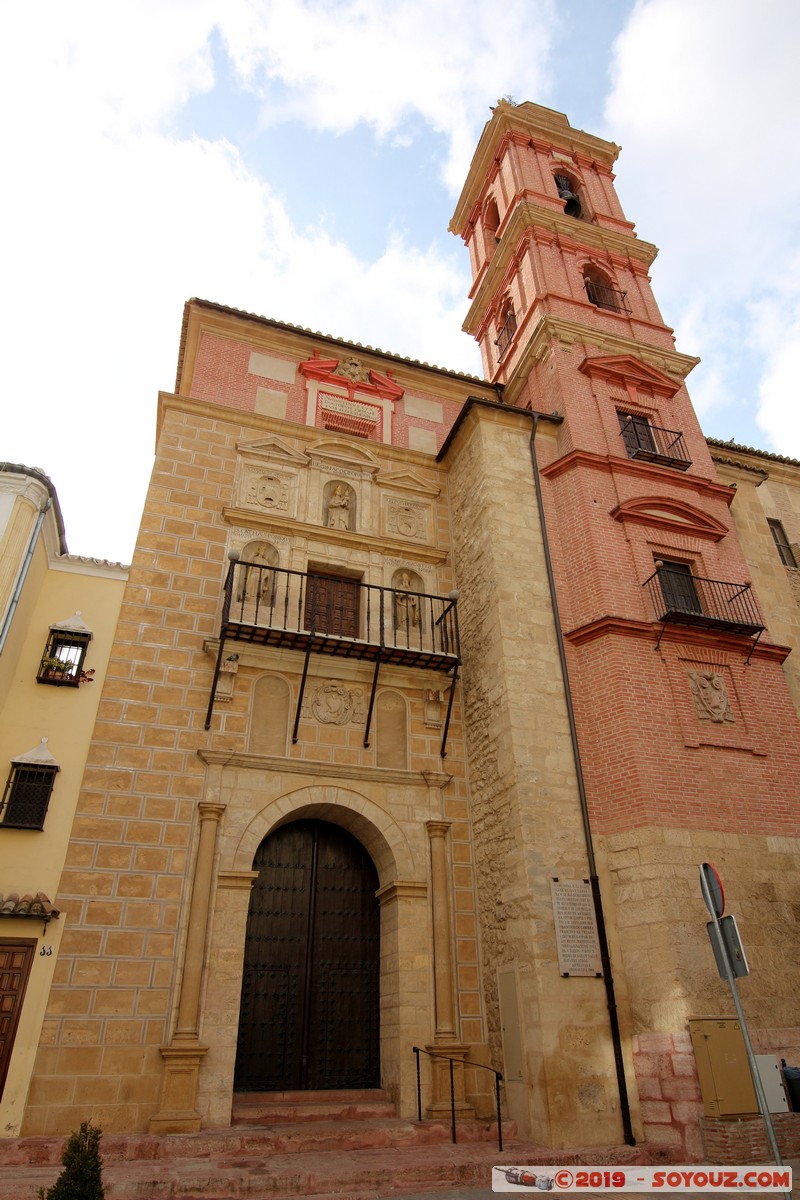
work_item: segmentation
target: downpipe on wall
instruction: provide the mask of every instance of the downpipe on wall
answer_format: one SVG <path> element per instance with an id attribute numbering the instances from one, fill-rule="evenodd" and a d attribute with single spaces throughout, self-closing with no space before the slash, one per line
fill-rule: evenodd
<path id="1" fill-rule="evenodd" d="M 530 444 L 530 451 L 545 562 L 560 660 L 585 841 L 594 909 L 597 926 L 603 978 L 605 988 L 621 1112 L 624 1140 L 630 1146 L 637 1144 L 633 1132 L 612 969 L 589 815 L 566 658 L 564 642 L 549 544 L 535 442 L 539 418 L 534 412 Z"/>

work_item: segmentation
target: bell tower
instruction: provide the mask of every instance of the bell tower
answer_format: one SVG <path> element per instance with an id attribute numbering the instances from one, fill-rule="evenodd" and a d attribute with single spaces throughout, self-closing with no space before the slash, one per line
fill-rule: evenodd
<path id="1" fill-rule="evenodd" d="M 687 1032 L 689 1019 L 726 1008 L 705 937 L 696 865 L 722 859 L 733 887 L 744 897 L 754 875 L 767 882 L 781 873 L 776 851 L 783 838 L 795 839 L 800 786 L 800 730 L 781 666 L 789 651 L 771 640 L 729 512 L 737 490 L 719 481 L 684 382 L 698 359 L 679 352 L 655 302 L 648 273 L 657 249 L 639 238 L 617 199 L 612 169 L 620 147 L 571 127 L 565 115 L 533 104 L 499 101 L 481 137 L 450 226 L 469 248 L 473 280 L 464 327 L 481 346 L 484 370 L 508 412 L 519 408 L 532 413 L 531 456 L 550 578 L 551 616 L 563 654 L 563 686 L 574 716 L 579 773 L 585 786 L 586 825 L 596 853 L 613 968 L 627 998 L 622 1041 L 633 1062 L 644 1136 L 696 1156 L 702 1111 Z M 796 1023 L 767 978 L 750 980 L 751 1013 L 765 1045 L 779 1050 L 781 1022 Z M 547 739 L 533 753 L 538 786 L 547 783 Z M 537 842 L 545 823 L 526 831 L 546 867 L 558 851 Z M 767 903 L 752 920 L 755 943 L 773 918 Z M 508 510 L 525 502 L 520 489 L 508 486 Z M 532 968 L 546 978 L 541 952 L 532 945 Z M 539 617 L 532 610 L 529 642 Z"/>

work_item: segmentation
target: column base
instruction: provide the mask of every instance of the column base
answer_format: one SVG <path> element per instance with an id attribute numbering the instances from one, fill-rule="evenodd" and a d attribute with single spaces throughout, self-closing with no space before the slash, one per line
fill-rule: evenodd
<path id="1" fill-rule="evenodd" d="M 195 1106 L 201 1061 L 209 1048 L 196 1041 L 160 1047 L 160 1052 L 165 1062 L 159 1111 L 149 1120 L 148 1129 L 149 1133 L 177 1133 L 198 1132 L 201 1127 L 201 1115 Z"/>
<path id="2" fill-rule="evenodd" d="M 470 1048 L 467 1044 L 454 1041 L 437 1041 L 433 1044 L 426 1045 L 425 1050 L 434 1055 L 442 1055 L 447 1057 L 431 1057 L 433 1100 L 426 1110 L 426 1116 L 434 1119 L 449 1120 L 452 1113 L 449 1058 L 453 1060 L 453 1100 L 456 1117 L 471 1119 L 475 1117 L 475 1109 L 466 1101 L 465 1094 L 464 1060 Z"/>

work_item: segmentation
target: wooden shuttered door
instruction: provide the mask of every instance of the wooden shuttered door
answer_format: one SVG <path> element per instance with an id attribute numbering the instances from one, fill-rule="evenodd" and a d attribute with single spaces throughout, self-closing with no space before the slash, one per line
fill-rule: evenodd
<path id="1" fill-rule="evenodd" d="M 17 940 L 0 940 L 0 1097 L 4 1089 L 27 984 L 36 945 L 35 940 L 21 939 Z"/>
<path id="2" fill-rule="evenodd" d="M 234 1088 L 238 1091 L 368 1088 L 379 1087 L 379 910 L 375 893 L 379 883 L 375 869 L 364 847 L 345 830 L 325 822 L 299 821 L 277 830 L 259 846 L 253 867 L 260 872 L 252 891 L 247 930 Z"/>
<path id="3" fill-rule="evenodd" d="M 351 578 L 309 572 L 305 600 L 305 627 L 310 630 L 354 638 L 358 636 L 359 624 L 359 582 Z"/>

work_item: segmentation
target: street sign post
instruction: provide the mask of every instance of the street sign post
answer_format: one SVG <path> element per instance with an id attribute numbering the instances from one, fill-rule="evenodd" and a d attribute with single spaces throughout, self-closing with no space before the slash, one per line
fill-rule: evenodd
<path id="1" fill-rule="evenodd" d="M 707 926 L 720 976 L 728 981 L 744 1041 L 751 1076 L 774 1161 L 778 1165 L 783 1165 L 771 1117 L 736 984 L 735 976 L 749 973 L 733 917 L 721 918 L 724 911 L 724 893 L 719 875 L 710 863 L 702 863 L 700 869 L 701 894 L 712 919 Z M 737 946 L 742 959 L 736 960 Z M 790 1200 L 790 1193 L 784 1193 L 786 1200 Z M 728 921 L 725 932 L 722 925 Z"/>

